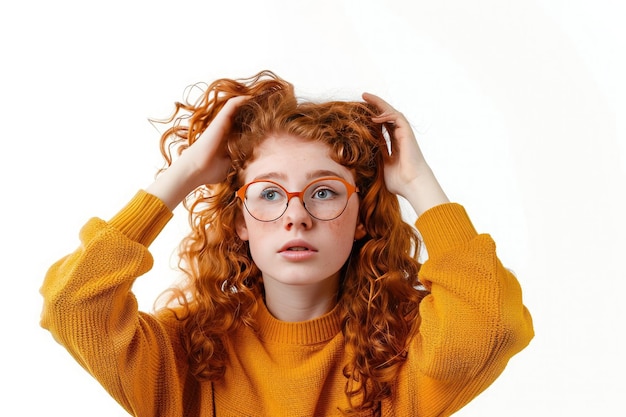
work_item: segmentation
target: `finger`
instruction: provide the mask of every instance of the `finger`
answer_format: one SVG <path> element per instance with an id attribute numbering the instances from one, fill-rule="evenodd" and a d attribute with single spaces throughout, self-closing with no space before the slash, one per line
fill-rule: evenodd
<path id="1" fill-rule="evenodd" d="M 390 104 L 380 97 L 374 94 L 367 92 L 362 93 L 362 98 L 367 102 L 375 106 L 376 107 L 380 110 L 384 110 L 388 108 L 393 110 L 393 108 Z"/>
<path id="2" fill-rule="evenodd" d="M 394 109 L 391 105 L 381 98 L 373 94 L 365 92 L 362 96 L 365 101 L 375 107 L 379 110 L 380 114 L 377 116 L 372 117 L 372 120 L 377 123 L 383 123 L 387 125 L 385 126 L 391 130 L 395 129 L 395 124 L 401 114 Z"/>
<path id="3" fill-rule="evenodd" d="M 228 132 L 230 128 L 233 116 L 241 105 L 251 97 L 249 96 L 239 96 L 228 99 L 224 105 L 202 133 L 200 138 L 205 138 L 212 135 L 216 135 L 223 138 Z"/>
<path id="4" fill-rule="evenodd" d="M 249 96 L 239 96 L 228 99 L 222 108 L 216 116 L 214 122 L 226 121 L 230 120 L 235 113 L 237 108 L 238 108 L 246 101 L 251 97 Z"/>
<path id="5" fill-rule="evenodd" d="M 378 110 L 380 115 L 391 112 L 392 106 L 380 97 L 370 93 L 366 92 L 362 94 L 362 98 L 368 103 L 374 106 Z"/>

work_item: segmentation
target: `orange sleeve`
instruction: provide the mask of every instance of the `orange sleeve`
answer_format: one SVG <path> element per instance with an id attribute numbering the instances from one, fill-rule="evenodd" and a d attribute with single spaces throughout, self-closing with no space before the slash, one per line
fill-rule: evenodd
<path id="1" fill-rule="evenodd" d="M 131 290 L 134 280 L 152 267 L 153 259 L 147 248 L 173 215 L 156 197 L 141 191 L 109 222 L 93 218 L 80 231 L 80 245 L 77 250 L 55 263 L 48 271 L 41 290 L 44 300 L 41 323 L 72 355 L 132 415 L 183 415 L 186 368 L 186 362 L 180 348 L 175 328 L 149 314 L 139 312 L 136 300 Z"/>
<path id="2" fill-rule="evenodd" d="M 420 271 L 420 280 L 431 293 L 421 301 L 419 331 L 411 347 L 409 367 L 414 374 L 408 378 L 417 386 L 418 399 L 406 399 L 418 405 L 416 411 L 420 416 L 448 415 L 459 409 L 485 389 L 500 375 L 511 357 L 526 347 L 534 335 L 531 316 L 522 302 L 521 288 L 515 276 L 503 266 L 497 256 L 495 243 L 489 235 L 477 234 L 463 207 L 457 204 L 449 203 L 430 209 L 417 220 L 416 225 L 425 244 L 428 256 Z"/>

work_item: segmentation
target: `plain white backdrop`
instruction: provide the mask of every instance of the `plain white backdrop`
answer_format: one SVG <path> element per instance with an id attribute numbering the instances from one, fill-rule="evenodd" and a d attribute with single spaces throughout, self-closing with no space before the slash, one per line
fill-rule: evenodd
<path id="1" fill-rule="evenodd" d="M 624 290 L 626 151 L 626 53 L 625 5 L 619 0 L 345 1 L 124 1 L 94 2 L 34 0 L 0 5 L 0 120 L 2 203 L 1 227 L 3 284 L 0 415 L 121 416 L 127 415 L 39 324 L 41 298 L 38 291 L 49 264 L 76 248 L 78 230 L 90 216 L 109 218 L 140 188 L 148 184 L 161 163 L 157 133 L 146 119 L 168 116 L 187 85 L 220 77 L 243 78 L 267 68 L 295 84 L 298 94 L 313 99 L 357 99 L 363 90 L 381 95 L 408 116 L 424 152 L 451 199 L 464 204 L 479 231 L 493 235 L 502 261 L 517 274 L 535 322 L 536 337 L 528 348 L 513 359 L 499 380 L 457 415 L 465 417 L 583 415 L 625 415 Z M 178 214 L 151 248 L 156 260 L 154 270 L 138 280 L 135 289 L 142 309 L 150 309 L 154 298 L 177 278 L 172 254 L 187 225 L 183 211 Z"/>

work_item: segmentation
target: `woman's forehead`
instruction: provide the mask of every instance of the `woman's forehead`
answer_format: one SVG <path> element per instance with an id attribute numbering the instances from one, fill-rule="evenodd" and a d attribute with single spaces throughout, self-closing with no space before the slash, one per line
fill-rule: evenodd
<path id="1" fill-rule="evenodd" d="M 254 150 L 253 157 L 246 165 L 244 177 L 246 182 L 261 178 L 279 180 L 288 180 L 292 178 L 307 180 L 324 176 L 335 176 L 354 181 L 354 176 L 349 169 L 335 161 L 331 156 L 331 147 L 323 142 L 306 139 L 291 135 L 277 135 L 270 136 L 262 141 Z"/>

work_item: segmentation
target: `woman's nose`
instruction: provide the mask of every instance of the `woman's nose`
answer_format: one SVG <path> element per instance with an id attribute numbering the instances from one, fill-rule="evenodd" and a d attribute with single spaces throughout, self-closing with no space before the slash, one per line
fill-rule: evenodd
<path id="1" fill-rule="evenodd" d="M 303 201 L 297 196 L 293 196 L 288 202 L 287 208 L 283 216 L 283 221 L 286 227 L 290 228 L 296 225 L 300 225 L 308 229 L 312 224 L 312 216 L 308 212 L 305 207 Z"/>

